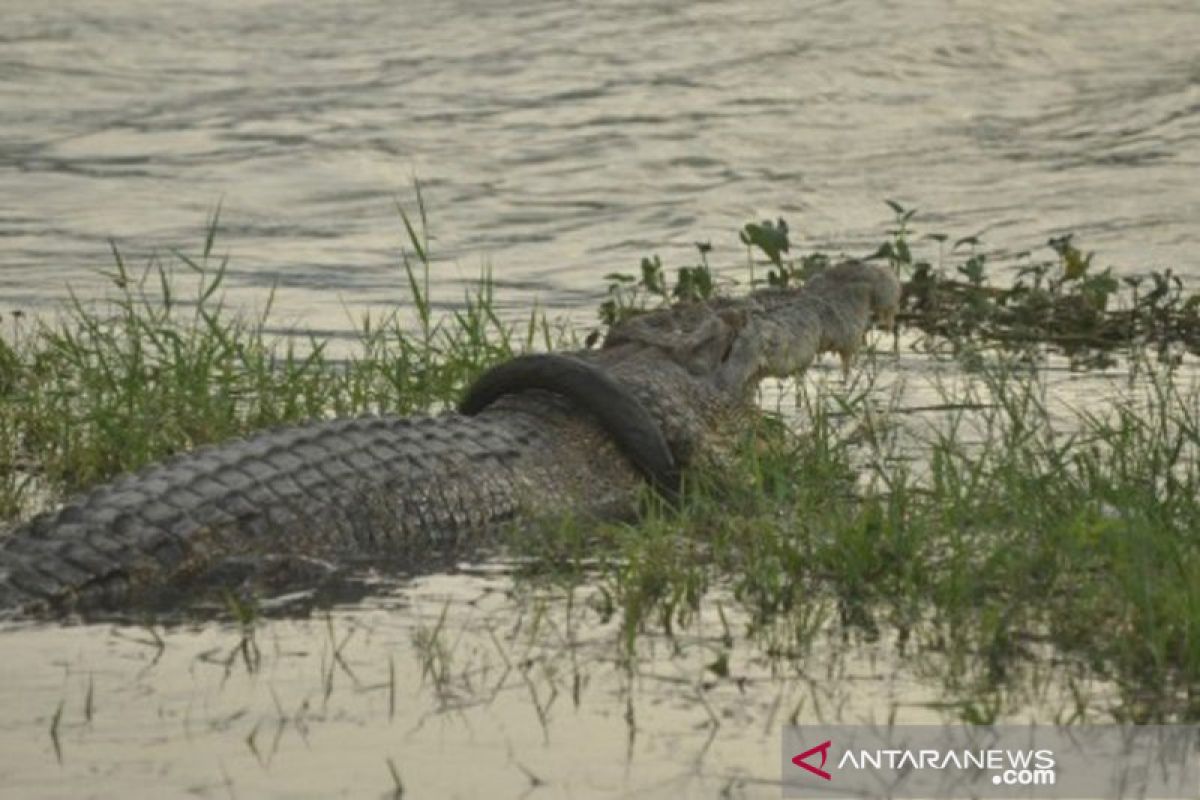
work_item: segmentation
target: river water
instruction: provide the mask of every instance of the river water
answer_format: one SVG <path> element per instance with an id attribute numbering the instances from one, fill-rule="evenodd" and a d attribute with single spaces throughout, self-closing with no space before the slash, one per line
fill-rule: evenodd
<path id="1" fill-rule="evenodd" d="M 444 300 L 489 265 L 510 311 L 534 302 L 590 320 L 607 272 L 634 269 L 642 255 L 659 252 L 669 267 L 693 262 L 693 242 L 711 240 L 717 266 L 744 259 L 735 231 L 748 219 L 786 217 L 799 245 L 862 253 L 880 241 L 891 217 L 885 198 L 920 208 L 918 231 L 982 236 L 989 249 L 1009 255 L 1071 230 L 1099 259 L 1137 272 L 1168 266 L 1200 278 L 1194 252 L 1200 243 L 1200 3 L 1037 0 L 618 2 L 357 2 L 58 2 L 44 6 L 0 0 L 0 314 L 100 292 L 112 237 L 135 262 L 151 250 L 197 252 L 212 208 L 223 205 L 217 253 L 230 253 L 230 298 L 258 302 L 278 284 L 277 311 L 297 326 L 335 333 L 351 326 L 346 311 L 404 301 L 399 253 L 406 240 L 394 203 L 416 212 L 414 177 L 421 182 L 435 255 L 432 279 Z M 809 722 L 941 719 L 940 664 L 898 664 L 892 646 L 822 639 L 782 671 L 750 647 L 732 652 L 729 678 L 714 682 L 710 666 L 723 649 L 725 616 L 712 600 L 683 643 L 642 637 L 648 651 L 632 668 L 621 661 L 615 627 L 556 598 L 515 598 L 506 575 L 431 576 L 323 619 L 262 621 L 251 661 L 236 626 L 212 622 L 180 627 L 7 625 L 0 634 L 0 791 L 20 796 L 396 796 L 397 780 L 415 796 L 779 796 L 778 726 L 793 718 Z M 1063 699 L 1029 696 L 1003 713 L 1010 720 L 1053 719 Z M 928 380 L 929 362 L 906 353 L 888 373 Z"/>
<path id="2" fill-rule="evenodd" d="M 282 306 L 302 327 L 347 328 L 343 307 L 395 302 L 403 295 L 397 266 L 404 237 L 393 202 L 414 210 L 413 178 L 422 181 L 437 255 L 434 282 L 446 288 L 491 266 L 508 307 L 593 308 L 607 272 L 632 269 L 643 255 L 658 252 L 670 266 L 692 262 L 694 241 L 712 240 L 715 264 L 744 259 L 735 231 L 751 218 L 784 216 L 799 243 L 860 253 L 878 243 L 890 219 L 889 198 L 920 208 L 919 230 L 981 235 L 995 250 L 1020 251 L 1070 230 L 1106 264 L 1200 272 L 1192 255 L 1200 241 L 1200 5 L 1193 0 L 1012 0 L 615 2 L 417 0 L 345 3 L 216 1 L 203 4 L 130 0 L 36 4 L 6 0 L 0 39 L 0 307 L 36 306 L 63 296 L 68 282 L 87 295 L 98 285 L 92 269 L 110 265 L 108 237 L 136 256 L 152 248 L 197 250 L 209 211 L 224 203 L 218 252 L 231 254 L 232 282 L 247 298 L 277 282 Z"/>

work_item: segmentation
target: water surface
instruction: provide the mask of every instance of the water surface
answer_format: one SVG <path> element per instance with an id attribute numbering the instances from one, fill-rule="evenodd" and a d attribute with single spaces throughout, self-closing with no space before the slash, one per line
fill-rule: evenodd
<path id="1" fill-rule="evenodd" d="M 744 221 L 765 215 L 787 217 L 800 243 L 858 252 L 875 244 L 889 220 L 886 197 L 929 211 L 923 229 L 979 235 L 1001 251 L 1037 247 L 1050 235 L 1073 230 L 1102 260 L 1141 270 L 1170 265 L 1194 274 L 1200 212 L 1200 6 L 1189 0 L 1096 0 L 771 2 L 425 2 L 217 2 L 198 5 L 122 0 L 101 4 L 68 1 L 47 5 L 7 2 L 0 39 L 0 306 L 38 304 L 63 295 L 68 282 L 92 291 L 88 270 L 109 264 L 107 237 L 131 250 L 199 246 L 207 213 L 223 201 L 223 242 L 243 291 L 281 283 L 280 307 L 296 322 L 323 329 L 349 326 L 341 306 L 394 302 L 403 296 L 396 266 L 403 235 L 392 204 L 397 197 L 412 209 L 412 178 L 422 180 L 441 264 L 434 280 L 446 287 L 490 264 L 514 310 L 538 299 L 555 308 L 593 307 L 605 272 L 634 268 L 641 256 L 658 251 L 671 266 L 691 262 L 693 241 L 712 239 L 717 264 L 743 257 L 734 232 Z"/>
<path id="2" fill-rule="evenodd" d="M 808 656 L 776 661 L 724 639 L 731 630 L 739 640 L 745 618 L 722 592 L 712 592 L 693 624 L 673 638 L 645 634 L 632 664 L 622 658 L 620 620 L 597 614 L 595 591 L 514 593 L 508 576 L 487 571 L 422 579 L 353 607 L 334 608 L 327 617 L 260 622 L 248 657 L 237 626 L 209 623 L 170 628 L 96 625 L 49 629 L 0 627 L 5 652 L 24 651 L 24 660 L 0 659 L 4 713 L 0 721 L 0 787 L 20 798 L 181 796 L 208 797 L 398 797 L 393 769 L 408 797 L 780 797 L 780 728 L 785 724 L 923 722 L 941 720 L 940 693 L 919 669 L 899 665 L 894 635 L 877 642 L 818 633 Z M 1013 720 L 1047 719 L 1070 703 L 1056 689 L 1011 712 Z M 724 654 L 729 676 L 718 676 L 710 666 Z"/>
<path id="3" fill-rule="evenodd" d="M 277 283 L 279 319 L 317 330 L 346 330 L 350 310 L 404 298 L 398 263 L 404 236 L 393 203 L 414 209 L 413 176 L 423 183 L 437 260 L 433 280 L 444 301 L 485 265 L 493 269 L 509 311 L 539 302 L 589 321 L 607 272 L 633 269 L 641 256 L 658 251 L 670 267 L 692 262 L 694 241 L 712 239 L 715 265 L 744 258 L 733 231 L 749 218 L 786 216 L 798 243 L 859 253 L 874 246 L 890 220 L 885 197 L 921 207 L 920 230 L 979 235 L 1002 254 L 1040 245 L 1049 236 L 1073 230 L 1101 261 L 1141 271 L 1168 265 L 1200 278 L 1193 253 L 1200 242 L 1200 7 L 1195 3 L 1044 0 L 877 2 L 480 2 L 242 3 L 62 2 L 43 7 L 9 0 L 0 42 L 0 313 L 61 300 L 70 285 L 95 297 L 112 237 L 138 262 L 152 248 L 198 250 L 207 214 L 223 203 L 219 252 L 230 252 L 234 300 L 257 303 Z M 10 626 L 1 637 L 0 682 L 0 785 L 25 797 L 137 795 L 148 787 L 199 796 L 383 796 L 394 788 L 388 758 L 412 796 L 778 795 L 778 726 L 788 719 L 860 721 L 940 719 L 937 664 L 900 663 L 891 644 L 825 639 L 781 669 L 751 644 L 731 656 L 731 677 L 717 680 L 709 669 L 724 640 L 711 597 L 682 643 L 643 635 L 644 658 L 631 670 L 619 659 L 617 624 L 551 599 L 512 598 L 508 576 L 430 577 L 323 618 L 267 622 L 255 633 L 262 660 L 253 671 L 238 659 L 238 628 L 213 622 L 161 631 L 164 647 L 136 626 Z M 943 401 L 928 360 L 909 355 L 880 365 L 916 408 Z M 1058 371 L 1050 383 L 1070 403 L 1111 397 L 1103 383 Z M 1053 717 L 1058 699 L 1036 698 L 1005 711 L 1013 719 Z"/>

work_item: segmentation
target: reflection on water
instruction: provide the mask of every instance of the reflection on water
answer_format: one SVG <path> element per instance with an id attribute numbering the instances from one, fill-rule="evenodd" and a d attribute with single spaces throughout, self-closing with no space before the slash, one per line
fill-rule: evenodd
<path id="1" fill-rule="evenodd" d="M 233 625 L 205 624 L 164 629 L 94 626 L 0 630 L 4 651 L 24 655 L 0 660 L 5 712 L 0 723 L 0 785 L 20 798 L 82 796 L 88 786 L 100 796 L 144 796 L 151 784 L 159 796 L 242 797 L 390 796 L 397 775 L 409 797 L 516 797 L 544 788 L 553 796 L 713 796 L 778 797 L 780 728 L 793 722 L 939 721 L 938 690 L 896 659 L 897 644 L 889 638 L 873 643 L 817 634 L 806 656 L 781 662 L 765 658 L 751 646 L 727 644 L 726 634 L 741 642 L 745 620 L 719 592 L 709 596 L 696 623 L 674 638 L 644 635 L 632 666 L 620 655 L 621 623 L 597 613 L 592 590 L 514 595 L 509 576 L 487 571 L 422 579 L 357 607 L 336 609 L 325 619 L 263 621 L 248 646 Z M 1055 711 L 1053 695 L 1035 714 L 1048 719 Z M 712 665 L 727 657 L 725 677 Z M 1014 719 L 1027 720 L 1035 713 L 1023 708 Z"/>
<path id="2" fill-rule="evenodd" d="M 281 283 L 281 309 L 317 327 L 348 327 L 340 304 L 384 303 L 401 296 L 394 193 L 410 202 L 413 174 L 423 179 L 442 265 L 434 280 L 449 285 L 491 263 L 512 305 L 526 308 L 535 294 L 554 308 L 593 306 L 601 276 L 658 250 L 669 264 L 687 263 L 693 240 L 713 237 L 718 265 L 743 255 L 732 232 L 750 216 L 784 214 L 804 241 L 856 251 L 877 239 L 889 216 L 882 199 L 894 196 L 929 213 L 924 229 L 983 235 L 996 248 L 1024 249 L 1068 229 L 1107 260 L 1143 269 L 1171 264 L 1193 271 L 1200 189 L 1193 177 L 1200 153 L 1200 7 L 1189 0 L 960 2 L 615 2 L 596 4 L 535 0 L 496 4 L 465 2 L 231 3 L 184 6 L 125 0 L 99 5 L 75 2 L 9 5 L 0 37 L 0 236 L 0 293 L 8 306 L 62 296 L 66 279 L 88 286 L 85 268 L 105 265 L 109 235 L 136 247 L 196 247 L 207 211 L 224 199 L 224 242 L 244 291 Z"/>

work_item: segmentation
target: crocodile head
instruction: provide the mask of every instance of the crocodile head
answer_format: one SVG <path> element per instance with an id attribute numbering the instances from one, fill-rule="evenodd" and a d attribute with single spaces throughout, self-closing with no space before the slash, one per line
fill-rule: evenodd
<path id="1" fill-rule="evenodd" d="M 873 317 L 886 325 L 894 318 L 900 295 L 899 283 L 891 270 L 881 266 L 852 261 L 830 267 L 799 289 L 765 289 L 741 298 L 722 298 L 703 303 L 685 304 L 633 317 L 613 327 L 604 343 L 606 348 L 635 344 L 656 349 L 693 376 L 723 393 L 741 401 L 751 396 L 759 381 L 767 377 L 790 377 L 807 368 L 820 352 L 830 350 L 845 354 L 854 352 Z"/>

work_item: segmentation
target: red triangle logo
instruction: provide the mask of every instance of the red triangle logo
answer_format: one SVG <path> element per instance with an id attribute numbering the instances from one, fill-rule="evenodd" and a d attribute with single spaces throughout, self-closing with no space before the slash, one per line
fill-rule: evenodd
<path id="1" fill-rule="evenodd" d="M 831 774 L 823 769 L 826 763 L 828 755 L 828 751 L 831 746 L 831 740 L 828 740 L 823 743 L 812 748 L 792 758 L 792 763 L 827 781 L 831 781 L 832 777 Z M 819 752 L 821 756 L 820 768 L 807 763 L 806 759 L 810 758 Z"/>

